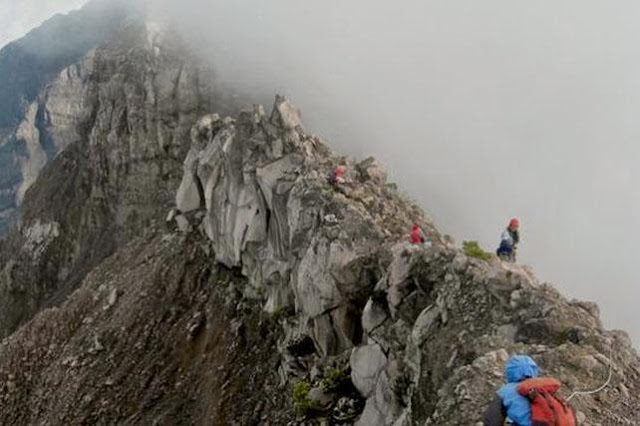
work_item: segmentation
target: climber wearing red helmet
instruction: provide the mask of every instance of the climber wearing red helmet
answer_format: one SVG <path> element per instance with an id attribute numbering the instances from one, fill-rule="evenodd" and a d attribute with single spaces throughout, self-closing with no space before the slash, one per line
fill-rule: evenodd
<path id="1" fill-rule="evenodd" d="M 507 228 L 503 233 L 501 237 L 501 243 L 496 253 L 500 258 L 514 263 L 516 259 L 516 248 L 520 240 L 519 229 L 520 222 L 517 218 L 511 219 Z"/>

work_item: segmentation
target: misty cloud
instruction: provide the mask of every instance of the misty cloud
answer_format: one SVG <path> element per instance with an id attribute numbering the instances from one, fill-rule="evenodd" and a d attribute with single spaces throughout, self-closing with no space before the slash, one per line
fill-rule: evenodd
<path id="1" fill-rule="evenodd" d="M 11 0 L 0 0 L 0 48 L 8 43 L 21 37 L 44 21 L 50 18 L 57 13 L 64 13 L 70 10 L 76 9 L 84 4 L 87 0 L 25 0 L 21 1 Z"/>

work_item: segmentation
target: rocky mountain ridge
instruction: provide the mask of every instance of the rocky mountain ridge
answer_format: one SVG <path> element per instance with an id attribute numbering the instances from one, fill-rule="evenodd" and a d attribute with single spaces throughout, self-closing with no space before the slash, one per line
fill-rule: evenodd
<path id="1" fill-rule="evenodd" d="M 0 245 L 0 406 L 0 424 L 234 424 L 476 425 L 503 379 L 502 366 L 510 354 L 528 353 L 538 361 L 545 373 L 559 377 L 568 392 L 600 387 L 612 367 L 612 382 L 601 392 L 572 399 L 582 425 L 640 424 L 640 360 L 625 333 L 605 330 L 593 303 L 567 300 L 549 285 L 540 283 L 529 268 L 475 257 L 440 234 L 427 214 L 389 183 L 382 164 L 372 158 L 357 161 L 335 154 L 325 141 L 305 130 L 297 107 L 280 96 L 269 114 L 259 105 L 234 114 L 203 68 L 174 41 L 145 26 L 131 25 L 75 67 L 60 90 L 65 101 L 45 103 L 58 136 L 52 141 L 61 151 L 37 173 L 25 194 L 19 225 Z M 422 226 L 432 243 L 428 246 L 409 245 L 406 235 L 414 222 Z M 346 183 L 335 187 L 327 179 L 337 165 L 347 166 Z M 40 129 L 26 120 L 20 134 L 37 141 Z"/>
<path id="2" fill-rule="evenodd" d="M 385 171 L 371 158 L 358 164 L 332 153 L 324 142 L 304 131 L 295 106 L 280 97 L 268 117 L 259 106 L 230 119 L 208 114 L 195 122 L 174 209 L 168 216 L 169 231 L 155 218 L 138 235 L 91 271 L 78 290 L 61 307 L 44 310 L 1 344 L 0 355 L 0 399 L 11 409 L 0 414 L 4 424 L 147 424 L 356 424 L 361 425 L 476 424 L 502 377 L 502 366 L 509 353 L 528 353 L 535 357 L 546 372 L 560 378 L 569 389 L 590 389 L 605 380 L 610 362 L 615 373 L 609 388 L 594 396 L 581 396 L 572 401 L 584 425 L 637 423 L 640 362 L 625 333 L 604 331 L 594 304 L 566 300 L 550 286 L 539 283 L 527 268 L 472 258 L 441 237 L 423 212 L 386 183 Z M 429 248 L 406 244 L 407 223 L 422 223 L 434 244 Z M 327 174 L 339 163 L 351 170 L 347 185 L 337 190 L 327 182 Z"/>

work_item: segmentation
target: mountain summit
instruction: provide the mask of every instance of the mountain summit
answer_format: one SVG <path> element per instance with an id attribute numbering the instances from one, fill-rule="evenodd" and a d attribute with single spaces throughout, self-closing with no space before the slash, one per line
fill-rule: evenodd
<path id="1" fill-rule="evenodd" d="M 1 424 L 241 424 L 476 425 L 503 379 L 503 366 L 510 354 L 530 354 L 546 373 L 561 380 L 568 393 L 599 388 L 613 372 L 604 390 L 571 399 L 581 425 L 640 423 L 640 361 L 625 332 L 604 330 L 593 303 L 567 300 L 550 285 L 538 282 L 530 269 L 462 249 L 440 234 L 430 217 L 389 183 L 383 166 L 373 158 L 357 161 L 335 154 L 326 142 L 305 130 L 299 110 L 288 100 L 278 96 L 270 112 L 258 105 L 234 113 L 205 70 L 170 37 L 155 38 L 149 28 L 138 23 L 127 26 L 71 68 L 65 94 L 56 105 L 69 113 L 51 130 L 62 144 L 24 192 L 20 221 L 0 244 L 0 392 Z M 412 224 L 420 225 L 432 244 L 428 246 L 410 244 L 407 237 Z M 28 119 L 17 130 L 24 139 L 40 140 Z M 345 167 L 344 184 L 332 185 L 328 178 L 338 165 Z"/>

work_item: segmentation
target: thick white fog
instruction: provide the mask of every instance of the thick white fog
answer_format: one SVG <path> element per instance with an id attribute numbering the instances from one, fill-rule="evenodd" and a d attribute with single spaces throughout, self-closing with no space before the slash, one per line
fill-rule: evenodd
<path id="1" fill-rule="evenodd" d="M 400 2 L 353 0 L 299 1 L 295 0 L 214 2 L 201 0 L 188 0 L 177 5 L 155 3 L 156 8 L 182 20 L 194 37 L 200 39 L 224 80 L 266 102 L 275 90 L 289 95 L 302 107 L 307 123 L 342 151 L 358 156 L 374 154 L 387 164 L 397 182 L 433 214 L 441 229 L 460 239 L 476 239 L 492 250 L 509 216 L 520 216 L 524 229 L 519 261 L 533 265 L 543 279 L 554 282 L 567 296 L 598 301 L 608 326 L 627 329 L 640 342 L 640 317 L 635 312 L 640 290 L 635 259 L 640 231 L 640 201 L 637 185 L 640 181 L 640 119 L 640 3 L 629 1 L 543 1 L 531 2 L 506 0 L 468 1 L 405 0 Z"/>
<path id="2" fill-rule="evenodd" d="M 460 241 L 473 238 L 492 251 L 509 217 L 519 216 L 524 227 L 519 262 L 532 265 L 542 279 L 552 282 L 569 297 L 598 301 L 608 326 L 626 329 L 640 343 L 640 316 L 635 305 L 640 298 L 640 271 L 635 264 L 640 236 L 640 167 L 640 42 L 640 4 L 636 1 L 518 0 L 403 0 L 398 2 L 363 0 L 186 0 L 156 1 L 149 7 L 157 21 L 170 17 L 214 64 L 222 82 L 267 104 L 276 91 L 288 95 L 302 108 L 306 124 L 342 152 L 361 157 L 372 153 L 387 165 L 398 184 L 433 214 L 440 229 Z"/>

